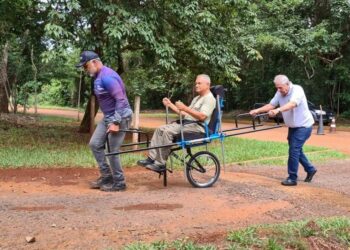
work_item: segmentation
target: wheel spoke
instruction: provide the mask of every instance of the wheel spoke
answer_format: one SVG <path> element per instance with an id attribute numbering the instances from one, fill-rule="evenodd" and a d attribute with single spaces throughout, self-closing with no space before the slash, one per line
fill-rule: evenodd
<path id="1" fill-rule="evenodd" d="M 198 187 L 208 187 L 214 184 L 217 180 L 219 176 L 220 172 L 220 165 L 217 157 L 213 154 L 207 151 L 203 151 L 195 154 L 191 158 L 187 164 L 186 174 L 189 181 L 193 186 Z"/>

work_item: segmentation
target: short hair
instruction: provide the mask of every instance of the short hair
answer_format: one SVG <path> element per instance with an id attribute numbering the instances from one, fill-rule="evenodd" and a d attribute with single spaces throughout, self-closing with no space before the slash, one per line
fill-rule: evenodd
<path id="1" fill-rule="evenodd" d="M 211 80 L 209 76 L 210 75 L 204 74 L 201 74 L 197 75 L 197 79 L 199 77 L 206 79 L 208 81 L 209 85 L 211 84 Z"/>
<path id="2" fill-rule="evenodd" d="M 95 58 L 90 61 L 97 61 L 102 62 L 100 58 L 98 57 L 99 58 Z"/>
<path id="3" fill-rule="evenodd" d="M 276 75 L 274 79 L 274 83 L 278 82 L 277 81 L 281 83 L 282 84 L 289 85 L 291 83 L 287 76 L 285 75 Z"/>

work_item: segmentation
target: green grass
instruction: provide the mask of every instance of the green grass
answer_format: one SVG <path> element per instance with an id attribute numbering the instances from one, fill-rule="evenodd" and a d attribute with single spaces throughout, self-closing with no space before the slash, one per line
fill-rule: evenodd
<path id="1" fill-rule="evenodd" d="M 272 225 L 265 225 L 250 227 L 241 230 L 229 232 L 228 237 L 229 245 L 229 249 L 253 249 L 257 248 L 262 249 L 311 249 L 308 239 L 313 240 L 313 242 L 322 242 L 322 244 L 329 244 L 334 247 L 336 245 L 337 249 L 345 249 L 350 247 L 350 219 L 346 217 L 334 217 L 336 218 L 315 219 L 317 220 L 291 222 L 286 224 Z"/>
<path id="2" fill-rule="evenodd" d="M 39 117 L 39 121 L 46 123 L 57 123 L 55 122 L 62 123 L 72 123 L 77 122 L 77 120 L 76 118 L 62 117 L 47 115 L 40 115 Z"/>
<path id="3" fill-rule="evenodd" d="M 38 108 L 49 109 L 62 110 L 66 110 L 77 111 L 77 108 L 67 107 L 62 106 L 58 106 L 47 104 L 42 104 L 38 105 Z M 84 112 L 84 108 L 80 108 L 80 111 L 83 112 Z M 30 107 L 33 108 L 34 108 L 34 106 Z"/>
<path id="4" fill-rule="evenodd" d="M 170 250 L 174 249 L 179 250 L 213 250 L 217 249 L 215 246 L 211 245 L 202 245 L 191 242 L 193 241 L 183 240 L 177 240 L 169 243 L 162 241 L 146 244 L 148 243 L 137 242 L 124 247 L 123 250 Z"/>
<path id="5" fill-rule="evenodd" d="M 299 221 L 282 224 L 262 225 L 254 226 L 239 230 L 229 232 L 227 238 L 227 242 L 222 242 L 219 246 L 195 243 L 187 239 L 170 242 L 161 241 L 150 243 L 146 243 L 138 242 L 128 245 L 123 248 L 125 250 L 207 250 L 222 249 L 222 245 L 226 249 L 234 250 L 243 249 L 262 249 L 271 250 L 294 249 L 302 250 L 313 249 L 311 242 L 316 243 L 321 243 L 320 250 L 326 243 L 326 247 L 334 249 L 346 249 L 350 247 L 350 219 L 346 217 L 335 217 L 333 218 L 325 218 L 306 221 Z"/>
<path id="6" fill-rule="evenodd" d="M 240 138 L 236 137 L 229 137 L 224 140 L 225 163 L 229 163 L 243 165 L 286 165 L 288 156 L 288 144 L 280 142 L 259 141 L 257 140 Z M 333 159 L 344 159 L 348 156 L 340 152 L 321 147 L 311 146 L 304 146 L 304 152 L 313 163 L 322 162 Z M 215 141 L 208 145 L 209 151 L 215 154 L 222 163 L 222 156 L 220 142 Z M 193 150 L 195 152 L 205 150 L 205 147 L 198 147 Z"/>
<path id="7" fill-rule="evenodd" d="M 81 134 L 77 132 L 79 124 L 74 119 L 51 116 L 39 116 L 37 123 L 31 124 L 14 125 L 0 120 L 0 168 L 39 167 L 95 167 L 96 163 L 88 146 L 89 138 L 89 134 Z M 225 163 L 256 165 L 263 164 L 285 166 L 288 152 L 288 147 L 287 143 L 272 142 L 266 142 L 235 137 L 225 138 Z M 323 148 L 310 146 L 307 146 L 303 149 L 313 162 L 325 161 L 331 159 L 342 159 L 347 157 L 344 154 Z M 134 166 L 136 161 L 145 157 L 146 152 L 141 153 L 127 154 L 121 155 L 121 159 L 124 166 Z M 221 163 L 221 149 L 219 141 L 216 141 L 208 145 L 208 150 L 217 155 Z M 194 147 L 193 152 L 205 150 L 205 147 Z M 182 163 L 174 160 L 176 168 L 182 168 Z"/>

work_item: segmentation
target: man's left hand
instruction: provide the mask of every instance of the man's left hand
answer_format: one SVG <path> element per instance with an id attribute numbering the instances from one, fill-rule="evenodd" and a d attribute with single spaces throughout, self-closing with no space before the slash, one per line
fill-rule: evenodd
<path id="1" fill-rule="evenodd" d="M 175 104 L 177 108 L 181 111 L 186 111 L 187 107 L 187 106 L 180 101 L 177 101 Z"/>
<path id="2" fill-rule="evenodd" d="M 268 114 L 270 117 L 275 117 L 279 112 L 279 110 L 277 109 L 273 109 L 269 111 Z"/>
<path id="3" fill-rule="evenodd" d="M 109 125 L 107 131 L 107 133 L 117 133 L 119 130 L 119 125 L 117 125 L 112 123 L 110 124 Z"/>

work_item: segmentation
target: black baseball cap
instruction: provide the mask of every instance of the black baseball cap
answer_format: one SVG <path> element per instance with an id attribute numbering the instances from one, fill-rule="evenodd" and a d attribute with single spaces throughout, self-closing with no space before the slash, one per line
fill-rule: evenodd
<path id="1" fill-rule="evenodd" d="M 97 55 L 95 52 L 91 51 L 83 51 L 80 56 L 80 62 L 75 66 L 78 68 L 83 66 L 89 61 L 95 59 L 99 59 L 98 53 Z"/>

